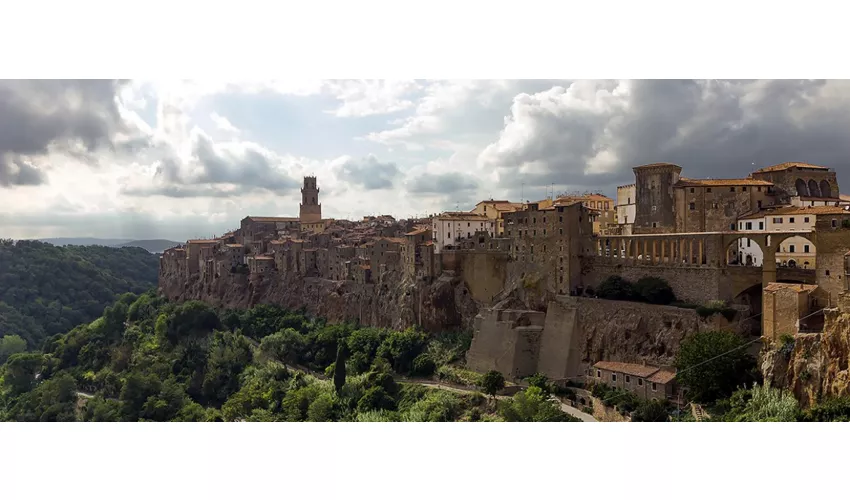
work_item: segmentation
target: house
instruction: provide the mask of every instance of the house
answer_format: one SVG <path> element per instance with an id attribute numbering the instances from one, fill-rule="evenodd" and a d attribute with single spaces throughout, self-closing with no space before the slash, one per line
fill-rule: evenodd
<path id="1" fill-rule="evenodd" d="M 468 212 L 446 212 L 433 218 L 432 228 L 435 245 L 435 252 L 439 254 L 446 246 L 450 247 L 455 245 L 460 241 L 466 238 L 471 238 L 473 234 L 479 231 L 487 231 L 491 236 L 495 236 L 495 230 L 496 224 L 494 220 L 484 215 Z"/>
<path id="2" fill-rule="evenodd" d="M 496 235 L 500 235 L 504 234 L 504 222 L 502 214 L 523 209 L 523 203 L 516 203 L 505 200 L 494 200 L 492 199 L 479 202 L 471 212 L 472 213 L 485 216 L 494 221 L 495 225 L 495 231 Z"/>
<path id="3" fill-rule="evenodd" d="M 605 361 L 600 361 L 593 365 L 592 380 L 597 383 L 603 383 L 608 386 L 626 390 L 644 399 L 671 399 L 675 397 L 675 380 L 676 374 L 675 370 L 642 364 Z"/>
<path id="4" fill-rule="evenodd" d="M 812 285 L 788 283 L 770 283 L 763 289 L 763 337 L 777 341 L 783 336 L 822 331 L 824 321 L 823 308 L 829 305 L 829 297 L 823 289 L 816 285 Z"/>

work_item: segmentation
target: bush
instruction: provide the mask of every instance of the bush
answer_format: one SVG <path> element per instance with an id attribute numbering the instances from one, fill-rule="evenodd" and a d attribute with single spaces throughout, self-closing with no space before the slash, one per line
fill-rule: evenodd
<path id="1" fill-rule="evenodd" d="M 481 387 L 485 393 L 493 397 L 501 390 L 505 387 L 505 381 L 504 377 L 499 371 L 491 370 L 484 375 L 481 380 Z"/>
<path id="2" fill-rule="evenodd" d="M 357 407 L 357 412 L 368 412 L 374 410 L 395 410 L 395 403 L 383 387 L 378 386 L 368 389 L 358 402 Z"/>
<path id="3" fill-rule="evenodd" d="M 631 420 L 634 422 L 665 422 L 669 420 L 669 402 L 666 400 L 651 399 L 653 400 L 645 400 L 640 402 L 632 415 Z"/>
<path id="4" fill-rule="evenodd" d="M 597 290 L 597 295 L 601 298 L 609 300 L 634 300 L 638 295 L 633 284 L 620 276 L 614 275 L 607 278 L 600 284 Z"/>
<path id="5" fill-rule="evenodd" d="M 746 351 L 744 338 L 734 333 L 721 331 L 709 331 L 695 333 L 687 337 L 682 342 L 674 364 L 679 371 L 677 377 L 680 383 L 688 387 L 691 399 L 697 402 L 710 403 L 722 398 L 730 396 L 736 389 L 754 380 L 755 361 Z"/>
<path id="6" fill-rule="evenodd" d="M 507 422 L 555 422 L 576 421 L 580 420 L 563 413 L 560 409 L 559 404 L 547 398 L 545 394 L 537 387 L 530 387 L 529 389 L 518 394 L 509 400 L 501 401 L 499 405 L 499 413 Z"/>
<path id="7" fill-rule="evenodd" d="M 832 397 L 809 408 L 803 415 L 801 420 L 811 422 L 846 422 L 850 421 L 850 397 L 845 396 L 843 397 Z"/>
<path id="8" fill-rule="evenodd" d="M 416 375 L 425 376 L 429 376 L 433 375 L 436 369 L 436 365 L 428 353 L 423 353 L 415 358 L 413 364 L 413 373 Z"/>
<path id="9" fill-rule="evenodd" d="M 743 389 L 737 390 L 730 399 L 731 411 L 725 416 L 725 420 L 735 422 L 789 422 L 797 420 L 800 412 L 797 400 L 790 392 L 755 384 L 751 390 Z"/>
<path id="10" fill-rule="evenodd" d="M 404 374 L 412 372 L 413 367 L 413 361 L 424 350 L 427 340 L 427 336 L 423 333 L 418 331 L 413 328 L 408 328 L 407 330 L 391 332 L 382 343 L 377 351 L 377 355 L 388 360 L 392 366 L 395 372 Z"/>
<path id="11" fill-rule="evenodd" d="M 553 392 L 553 388 L 549 382 L 547 377 L 544 375 L 538 373 L 526 378 L 526 380 L 530 387 L 538 387 L 547 397 Z"/>
<path id="12" fill-rule="evenodd" d="M 481 386 L 481 375 L 472 371 L 463 369 L 450 365 L 445 365 L 443 366 L 439 366 L 436 373 L 439 380 L 460 385 L 469 386 Z"/>
<path id="13" fill-rule="evenodd" d="M 654 277 L 643 277 L 636 282 L 634 289 L 643 301 L 651 304 L 662 305 L 667 305 L 676 300 L 675 294 L 668 282 L 660 278 Z"/>

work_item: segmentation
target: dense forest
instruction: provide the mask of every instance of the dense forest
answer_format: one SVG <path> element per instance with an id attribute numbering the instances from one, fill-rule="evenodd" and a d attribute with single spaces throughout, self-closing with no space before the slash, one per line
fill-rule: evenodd
<path id="1" fill-rule="evenodd" d="M 124 292 L 142 293 L 156 285 L 158 278 L 158 257 L 140 248 L 114 248 L 102 246 L 57 246 L 37 241 L 21 241 L 0 240 L 0 337 L 17 336 L 25 341 L 28 349 L 39 349 L 44 339 L 55 334 L 67 332 L 77 325 L 90 322 L 96 318 Z"/>
<path id="2" fill-rule="evenodd" d="M 141 295 L 125 294 L 93 321 L 47 339 L 41 351 L 11 354 L 0 371 L 0 420 L 19 421 L 575 421 L 540 387 L 534 386 L 512 397 L 497 396 L 505 381 L 494 371 L 482 377 L 457 366 L 471 343 L 471 334 L 454 332 L 430 336 L 414 329 L 397 331 L 346 324 L 336 325 L 272 306 L 259 306 L 246 311 L 217 311 L 201 302 L 170 303 L 150 291 Z M 434 387 L 434 380 L 452 381 L 467 387 Z"/>

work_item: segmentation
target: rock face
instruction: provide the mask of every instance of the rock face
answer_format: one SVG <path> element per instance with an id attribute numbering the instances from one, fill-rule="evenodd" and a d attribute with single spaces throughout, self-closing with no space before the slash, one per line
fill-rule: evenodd
<path id="1" fill-rule="evenodd" d="M 359 284 L 348 281 L 336 281 L 319 278 L 307 278 L 291 274 L 271 272 L 263 275 L 226 274 L 205 283 L 198 277 L 171 276 L 163 272 L 160 276 L 160 293 L 174 301 L 200 300 L 215 306 L 240 309 L 250 308 L 258 304 L 274 304 L 290 309 L 305 309 L 308 314 L 326 318 L 331 322 L 358 321 L 363 325 L 399 329 L 419 325 L 427 331 L 439 331 L 457 329 L 470 329 L 478 309 L 462 279 L 446 275 L 429 284 L 404 282 L 397 276 L 385 273 L 376 284 Z"/>
<path id="2" fill-rule="evenodd" d="M 793 338 L 793 343 L 787 342 L 766 343 L 762 351 L 762 372 L 765 382 L 769 382 L 776 387 L 786 388 L 792 391 L 803 406 L 808 406 L 833 396 L 850 396 L 850 370 L 847 365 L 850 358 L 850 309 L 846 300 L 838 302 L 840 307 L 826 310 L 823 333 L 796 334 Z"/>

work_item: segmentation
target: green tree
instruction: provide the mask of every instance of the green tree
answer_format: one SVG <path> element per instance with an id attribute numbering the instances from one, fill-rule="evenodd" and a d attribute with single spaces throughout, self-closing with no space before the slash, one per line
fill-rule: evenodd
<path id="1" fill-rule="evenodd" d="M 538 373 L 526 378 L 526 380 L 530 387 L 536 387 L 540 389 L 547 398 L 553 391 L 548 379 L 545 375 Z"/>
<path id="2" fill-rule="evenodd" d="M 690 398 L 695 401 L 709 403 L 731 395 L 736 389 L 754 380 L 755 361 L 746 351 L 746 341 L 740 336 L 731 332 L 715 331 L 693 333 L 682 341 L 675 363 L 678 373 L 677 378 L 679 382 L 688 388 Z"/>
<path id="3" fill-rule="evenodd" d="M 800 416 L 800 410 L 798 402 L 792 393 L 754 383 L 753 389 L 741 389 L 735 392 L 730 399 L 731 409 L 725 416 L 725 420 L 735 422 L 789 422 L 796 421 Z"/>
<path id="4" fill-rule="evenodd" d="M 493 399 L 497 393 L 505 387 L 505 381 L 504 377 L 499 371 L 492 370 L 483 375 L 481 382 L 481 387 L 485 394 L 489 394 Z"/>
<path id="5" fill-rule="evenodd" d="M 0 339 L 0 366 L 12 355 L 26 351 L 27 345 L 26 341 L 18 335 L 6 335 Z"/>
<path id="6" fill-rule="evenodd" d="M 206 371 L 203 382 L 202 392 L 209 402 L 217 406 L 223 403 L 234 393 L 239 389 L 239 376 L 245 368 L 251 361 L 253 356 L 250 344 L 245 336 L 229 332 L 215 331 L 210 348 Z"/>
<path id="7" fill-rule="evenodd" d="M 336 393 L 340 394 L 345 383 L 346 379 L 346 367 L 347 349 L 345 343 L 340 343 L 338 349 L 337 355 L 334 367 L 333 379 Z"/>
<path id="8" fill-rule="evenodd" d="M 44 362 L 44 356 L 39 353 L 18 353 L 10 356 L 6 362 L 4 371 L 3 382 L 9 389 L 13 395 L 21 394 L 30 391 L 34 386 L 36 382 L 36 376 L 39 372 Z"/>
<path id="9" fill-rule="evenodd" d="M 539 387 L 531 387 L 526 390 L 517 394 L 512 398 L 501 402 L 499 406 L 499 412 L 504 419 L 509 422 L 562 422 L 579 420 L 562 412 L 557 403 L 549 399 Z"/>
<path id="10" fill-rule="evenodd" d="M 288 328 L 265 337 L 260 343 L 260 352 L 265 355 L 282 362 L 294 364 L 301 362 L 307 346 L 307 341 L 301 333 L 292 328 Z"/>
<path id="11" fill-rule="evenodd" d="M 427 342 L 427 335 L 413 328 L 409 328 L 403 331 L 395 331 L 390 333 L 385 339 L 378 349 L 377 355 L 387 359 L 393 368 L 398 373 L 408 373 L 412 371 L 413 367 L 413 363 L 417 356 L 423 352 Z"/>
<path id="12" fill-rule="evenodd" d="M 635 300 L 638 295 L 633 284 L 620 276 L 614 275 L 605 279 L 596 290 L 597 294 L 600 298 L 611 300 Z"/>
<path id="13" fill-rule="evenodd" d="M 636 282 L 634 286 L 635 292 L 646 302 L 651 304 L 664 305 L 670 304 L 676 300 L 676 298 L 672 288 L 666 280 L 655 277 L 643 277 Z"/>
<path id="14" fill-rule="evenodd" d="M 669 404 L 666 400 L 652 399 L 650 400 L 643 400 L 639 402 L 631 418 L 632 422 L 664 422 L 669 420 Z"/>

